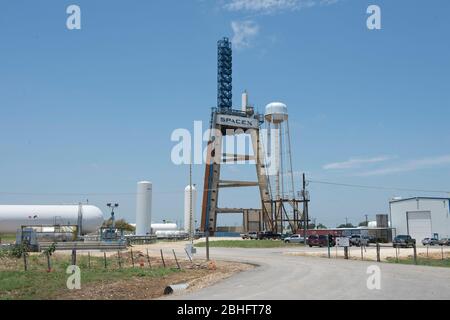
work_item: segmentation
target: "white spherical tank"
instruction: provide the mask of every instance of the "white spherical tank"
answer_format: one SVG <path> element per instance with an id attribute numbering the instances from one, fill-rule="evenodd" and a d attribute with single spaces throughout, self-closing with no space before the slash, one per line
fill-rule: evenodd
<path id="1" fill-rule="evenodd" d="M 51 227 L 56 225 L 73 226 L 77 226 L 79 214 L 80 205 L 0 205 L 0 234 L 15 233 L 23 226 L 30 226 Z M 81 205 L 82 219 L 82 233 L 84 234 L 96 232 L 100 228 L 104 221 L 102 211 L 97 207 L 90 205 Z"/>
<path id="2" fill-rule="evenodd" d="M 185 232 L 190 233 L 190 232 L 194 233 L 195 231 L 195 212 L 197 196 L 197 191 L 195 187 L 196 186 L 192 186 L 192 221 L 191 218 L 190 206 L 191 204 L 191 189 L 189 185 L 185 188 L 184 207 L 184 228 Z"/>
<path id="3" fill-rule="evenodd" d="M 136 235 L 143 236 L 150 234 L 151 230 L 151 216 L 152 194 L 152 183 L 147 181 L 142 181 L 137 184 L 136 224 Z"/>
<path id="4" fill-rule="evenodd" d="M 265 117 L 266 121 L 273 123 L 280 123 L 288 119 L 288 113 L 287 106 L 284 104 L 280 102 L 275 102 L 271 103 L 266 106 Z"/>

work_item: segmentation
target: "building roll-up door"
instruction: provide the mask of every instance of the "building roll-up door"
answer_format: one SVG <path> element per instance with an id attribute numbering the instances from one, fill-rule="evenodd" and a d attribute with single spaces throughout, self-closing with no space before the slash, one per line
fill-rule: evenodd
<path id="1" fill-rule="evenodd" d="M 417 243 L 420 243 L 424 238 L 428 238 L 432 237 L 431 211 L 419 211 L 417 212 L 407 212 L 408 233 L 412 238 L 416 239 Z"/>

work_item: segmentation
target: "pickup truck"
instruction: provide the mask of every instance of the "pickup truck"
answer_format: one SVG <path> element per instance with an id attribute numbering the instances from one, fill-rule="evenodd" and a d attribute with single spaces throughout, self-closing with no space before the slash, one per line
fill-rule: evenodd
<path id="1" fill-rule="evenodd" d="M 395 237 L 393 241 L 393 246 L 394 248 L 401 247 L 414 247 L 416 244 L 416 240 L 411 237 L 412 236 L 406 235 L 399 235 Z"/>
<path id="2" fill-rule="evenodd" d="M 353 246 L 359 246 L 357 247 L 364 246 L 369 246 L 369 241 L 368 237 L 363 236 L 359 235 L 352 235 L 349 239 L 350 245 Z"/>
<path id="3" fill-rule="evenodd" d="M 281 240 L 281 234 L 272 232 L 270 231 L 265 231 L 263 232 L 259 232 L 257 235 L 257 239 L 260 240 L 270 239 L 273 240 Z"/>
<path id="4" fill-rule="evenodd" d="M 422 245 L 426 246 L 430 245 L 431 246 L 437 245 L 439 244 L 439 240 L 436 238 L 424 238 L 422 241 Z"/>
<path id="5" fill-rule="evenodd" d="M 316 246 L 321 247 L 326 247 L 328 246 L 333 247 L 337 244 L 333 236 L 329 235 L 310 235 L 307 239 L 307 244 L 310 247 Z"/>
<path id="6" fill-rule="evenodd" d="M 256 232 L 250 232 L 242 234 L 241 233 L 241 238 L 244 239 L 253 239 L 251 240 L 257 239 L 257 237 L 258 233 Z"/>
<path id="7" fill-rule="evenodd" d="M 305 240 L 304 237 L 303 237 L 298 234 L 294 234 L 288 237 L 286 237 L 282 240 L 286 243 L 304 243 Z"/>

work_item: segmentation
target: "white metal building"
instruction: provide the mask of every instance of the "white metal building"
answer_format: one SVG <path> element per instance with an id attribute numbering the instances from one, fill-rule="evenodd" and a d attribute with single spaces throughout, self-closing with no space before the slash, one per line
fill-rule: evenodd
<path id="1" fill-rule="evenodd" d="M 397 199 L 390 201 L 390 215 L 391 227 L 395 228 L 396 235 L 404 234 L 409 235 L 419 243 L 425 238 L 430 237 L 437 236 L 437 238 L 446 238 L 450 237 L 450 214 L 449 210 L 450 204 L 450 199 L 446 198 L 416 197 L 417 198 Z"/>

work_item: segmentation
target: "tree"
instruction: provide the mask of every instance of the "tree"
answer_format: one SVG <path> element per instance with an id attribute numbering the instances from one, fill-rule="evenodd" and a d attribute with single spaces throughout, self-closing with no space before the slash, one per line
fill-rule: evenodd
<path id="1" fill-rule="evenodd" d="M 364 222 L 360 222 L 359 225 L 361 227 L 368 227 L 368 222 L 366 221 L 362 221 Z"/>
<path id="2" fill-rule="evenodd" d="M 119 229 L 121 229 L 125 231 L 129 231 L 131 232 L 135 231 L 135 227 L 134 227 L 127 222 L 127 221 L 123 219 L 120 219 L 115 221 L 115 227 Z M 111 227 L 112 223 L 112 220 L 110 219 L 106 220 L 105 220 L 103 224 L 103 227 Z"/>
<path id="3" fill-rule="evenodd" d="M 346 223 L 348 224 L 342 224 L 337 227 L 339 228 L 355 228 L 355 226 L 350 223 Z"/>
<path id="4" fill-rule="evenodd" d="M 320 223 L 317 225 L 317 229 L 327 229 L 327 228 L 324 224 Z"/>

